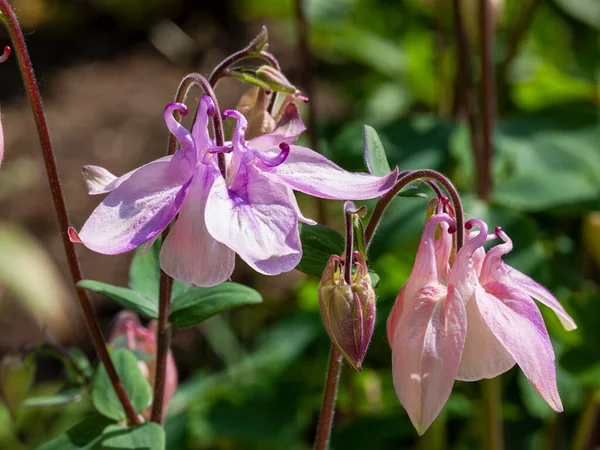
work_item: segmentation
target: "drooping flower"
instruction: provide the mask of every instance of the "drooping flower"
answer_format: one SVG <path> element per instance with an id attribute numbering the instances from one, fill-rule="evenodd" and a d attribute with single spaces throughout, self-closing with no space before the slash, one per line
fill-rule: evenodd
<path id="1" fill-rule="evenodd" d="M 224 111 L 223 116 L 238 119 L 231 143 L 218 148 L 208 134 L 208 118 L 217 111 L 210 97 L 201 98 L 198 114 L 191 133 L 174 120 L 172 113 L 178 109 L 184 115 L 188 112 L 184 104 L 172 103 L 165 108 L 166 125 L 182 145 L 173 156 L 159 159 L 117 178 L 104 169 L 88 166 L 85 170 L 90 194 L 110 193 L 91 215 L 78 235 L 71 229 L 71 238 L 100 253 L 109 254 L 123 253 L 153 240 L 179 215 L 162 247 L 160 258 L 162 270 L 180 281 L 201 286 L 217 285 L 229 278 L 233 271 L 235 252 L 259 273 L 274 275 L 291 270 L 299 263 L 302 253 L 297 221 L 315 223 L 301 215 L 293 190 L 328 199 L 365 199 L 380 196 L 391 188 L 397 177 L 397 171 L 383 177 L 347 172 L 321 155 L 307 148 L 292 145 L 305 128 L 294 103 L 288 103 L 275 129 L 269 134 L 246 141 L 244 135 L 247 124 L 245 118 L 235 110 Z M 223 177 L 218 167 L 217 155 L 220 151 L 226 153 L 226 171 Z"/>
<path id="2" fill-rule="evenodd" d="M 123 310 L 117 316 L 109 337 L 109 343 L 112 348 L 125 348 L 135 353 L 138 358 L 138 365 L 142 373 L 152 387 L 154 385 L 156 372 L 156 331 L 157 321 L 152 321 L 147 328 L 142 325 L 137 315 L 131 311 Z M 175 391 L 178 384 L 178 373 L 174 358 L 170 349 L 167 354 L 164 398 L 163 407 L 163 416 L 166 412 L 170 401 Z M 142 413 L 148 419 L 150 418 L 151 408 L 149 408 Z"/>
<path id="3" fill-rule="evenodd" d="M 343 259 L 336 255 L 331 256 L 323 273 L 319 287 L 319 302 L 321 314 L 325 327 L 332 341 L 341 351 L 347 360 L 355 370 L 360 370 L 374 330 L 376 306 L 376 297 L 366 263 L 360 252 L 354 252 L 356 272 L 352 277 L 351 284 L 345 281 L 343 275 Z"/>
<path id="4" fill-rule="evenodd" d="M 530 278 L 501 261 L 501 256 L 513 248 L 510 239 L 498 228 L 496 234 L 488 235 L 488 227 L 481 219 L 467 222 L 467 229 L 478 226 L 479 233 L 472 232 L 450 266 L 452 239 L 450 233 L 455 221 L 449 216 L 439 212 L 429 219 L 425 227 L 411 276 L 399 294 L 387 324 L 388 339 L 392 348 L 392 367 L 396 392 L 419 434 L 424 433 L 439 413 L 450 395 L 454 380 L 473 381 L 497 376 L 509 370 L 516 362 L 544 399 L 557 411 L 563 410 L 556 386 L 554 355 L 541 314 L 531 299 L 535 298 L 555 311 L 566 329 L 575 329 L 575 324 L 552 294 Z M 486 255 L 483 246 L 485 242 L 499 237 L 506 242 L 493 248 Z M 442 228 L 440 236 L 436 241 L 435 234 L 438 224 Z"/>

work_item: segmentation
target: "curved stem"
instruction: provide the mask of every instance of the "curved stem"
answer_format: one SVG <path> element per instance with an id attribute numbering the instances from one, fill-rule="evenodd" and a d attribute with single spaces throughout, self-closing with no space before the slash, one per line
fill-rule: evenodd
<path id="1" fill-rule="evenodd" d="M 183 102 L 192 86 L 197 85 L 203 90 L 204 94 L 211 98 L 216 108 L 216 113 L 213 118 L 213 122 L 215 141 L 216 146 L 224 146 L 224 138 L 222 118 L 218 102 L 212 86 L 200 73 L 190 73 L 183 78 L 181 82 L 175 97 L 175 102 Z M 222 176 L 226 178 L 226 171 L 225 158 L 223 153 L 218 153 L 218 163 Z M 174 136 L 170 135 L 168 143 L 168 155 L 175 153 L 176 145 L 177 142 Z M 174 117 L 178 122 L 181 118 L 180 112 L 175 112 Z"/>
<path id="2" fill-rule="evenodd" d="M 316 450 L 327 450 L 328 448 L 335 409 L 335 404 L 342 363 L 342 355 L 339 349 L 332 343 L 329 359 L 329 365 L 324 388 L 323 399 L 320 416 L 314 448 Z"/>
<path id="3" fill-rule="evenodd" d="M 347 284 L 351 284 L 353 252 L 353 243 L 354 239 L 353 230 L 353 223 L 352 214 L 356 212 L 356 208 L 352 202 L 349 201 L 344 204 L 345 216 L 345 240 L 344 263 L 344 279 Z"/>
<path id="4" fill-rule="evenodd" d="M 585 450 L 593 447 L 590 442 L 598 415 L 600 400 L 599 402 L 600 391 L 596 389 L 590 389 L 586 394 L 585 403 L 579 419 L 574 439 L 572 443 L 571 450 Z"/>
<path id="5" fill-rule="evenodd" d="M 448 193 L 453 205 L 456 214 L 457 230 L 457 252 L 462 247 L 464 240 L 464 216 L 462 204 L 456 188 L 448 178 L 436 171 L 428 169 L 423 169 L 407 172 L 400 176 L 394 187 L 378 200 L 365 231 L 365 237 L 366 245 L 368 246 L 381 219 L 385 210 L 389 204 L 401 190 L 413 181 L 422 180 L 434 180 L 444 187 Z"/>
<path id="6" fill-rule="evenodd" d="M 75 285 L 83 279 L 74 245 L 70 240 L 67 232 L 69 223 L 66 206 L 63 195 L 48 129 L 35 76 L 27 50 L 23 35 L 16 17 L 6 0 L 0 0 L 0 6 L 1 18 L 10 34 L 34 117 L 49 182 L 55 210 L 58 218 L 64 248 L 72 280 Z M 140 424 L 141 422 L 126 393 L 107 350 L 106 343 L 92 305 L 84 289 L 75 287 L 81 308 L 96 351 L 100 360 L 105 367 L 110 380 L 129 420 L 133 424 Z"/>

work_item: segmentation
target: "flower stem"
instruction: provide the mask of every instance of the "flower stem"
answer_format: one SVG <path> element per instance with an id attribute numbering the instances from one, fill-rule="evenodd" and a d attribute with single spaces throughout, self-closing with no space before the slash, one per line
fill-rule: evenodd
<path id="1" fill-rule="evenodd" d="M 163 415 L 167 366 L 167 360 L 171 337 L 171 331 L 168 320 L 171 302 L 171 295 L 174 279 L 161 270 L 160 275 L 159 300 L 159 314 L 157 328 L 156 372 L 155 376 L 153 402 L 151 416 L 151 421 L 162 425 L 164 419 Z M 168 231 L 168 229 L 163 232 L 163 243 Z"/>
<path id="2" fill-rule="evenodd" d="M 332 343 L 329 359 L 329 365 L 327 373 L 323 395 L 323 399 L 317 433 L 315 440 L 314 450 L 326 450 L 328 449 L 333 421 L 337 391 L 342 364 L 342 355 L 339 349 Z"/>
<path id="3" fill-rule="evenodd" d="M 463 208 L 457 190 L 448 178 L 436 171 L 428 169 L 422 169 L 401 174 L 395 185 L 383 196 L 377 202 L 365 231 L 365 237 L 366 245 L 368 246 L 381 219 L 385 210 L 390 203 L 402 189 L 412 182 L 419 180 L 435 180 L 446 189 L 453 204 L 456 216 L 457 230 L 457 253 L 464 241 L 464 219 Z"/>
<path id="4" fill-rule="evenodd" d="M 484 415 L 483 440 L 483 448 L 487 450 L 502 450 L 504 447 L 502 416 L 501 389 L 501 379 L 497 377 L 490 379 L 485 379 L 480 382 L 482 393 Z"/>
<path id="5" fill-rule="evenodd" d="M 175 97 L 175 102 L 184 102 L 187 95 L 192 86 L 197 85 L 203 90 L 204 94 L 210 97 L 214 104 L 216 109 L 216 113 L 213 117 L 213 122 L 215 141 L 216 146 L 224 146 L 224 136 L 222 118 L 217 98 L 213 89 L 214 85 L 211 85 L 200 73 L 190 73 L 183 78 L 181 82 Z M 223 177 L 226 177 L 226 172 L 225 157 L 223 153 L 218 153 L 218 166 Z M 168 144 L 168 155 L 174 154 L 176 150 L 176 146 L 177 142 L 174 136 L 170 134 Z M 173 116 L 178 122 L 181 118 L 180 112 L 176 111 Z"/>
<path id="6" fill-rule="evenodd" d="M 571 446 L 571 450 L 585 450 L 594 447 L 589 444 L 598 415 L 600 399 L 599 400 L 600 391 L 596 390 L 589 390 L 586 394 L 584 407 L 578 422 L 575 438 Z"/>
<path id="7" fill-rule="evenodd" d="M 72 280 L 74 284 L 81 308 L 97 354 L 107 371 L 108 376 L 131 424 L 140 424 L 141 422 L 128 397 L 108 353 L 106 343 L 92 305 L 84 289 L 75 286 L 83 278 L 74 246 L 67 233 L 69 222 L 66 208 L 48 129 L 35 76 L 27 50 L 22 31 L 19 26 L 16 16 L 6 0 L 0 0 L 0 6 L 1 18 L 10 34 L 34 117 L 55 209 L 58 219 L 62 238 Z"/>
<path id="8" fill-rule="evenodd" d="M 353 220 L 352 216 L 356 211 L 355 205 L 350 200 L 344 204 L 345 220 L 345 240 L 344 263 L 344 279 L 347 284 L 351 284 L 353 252 L 353 243 L 354 239 L 353 226 Z"/>
<path id="9" fill-rule="evenodd" d="M 479 195 L 484 200 L 488 200 L 492 186 L 491 167 L 493 150 L 492 143 L 493 126 L 496 106 L 496 97 L 495 78 L 492 57 L 494 22 L 491 0 L 480 0 L 480 30 L 481 38 L 480 55 L 482 71 L 481 93 L 482 129 L 482 162 L 479 175 L 481 188 Z"/>

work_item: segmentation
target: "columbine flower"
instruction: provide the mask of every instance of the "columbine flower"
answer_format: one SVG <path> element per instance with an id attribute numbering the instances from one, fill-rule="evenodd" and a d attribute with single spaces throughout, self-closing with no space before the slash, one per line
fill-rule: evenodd
<path id="1" fill-rule="evenodd" d="M 396 392 L 419 434 L 424 433 L 438 415 L 449 396 L 455 379 L 470 381 L 494 377 L 507 371 L 517 362 L 543 398 L 557 411 L 562 410 L 557 390 L 553 351 L 540 313 L 530 297 L 534 297 L 555 311 L 566 329 L 575 329 L 575 324 L 551 293 L 525 275 L 503 263 L 500 257 L 513 248 L 508 237 L 498 228 L 495 235 L 487 235 L 487 225 L 481 220 L 467 221 L 467 228 L 479 227 L 479 233 L 471 233 L 450 267 L 449 263 L 452 246 L 451 232 L 455 225 L 454 221 L 448 214 L 438 213 L 430 218 L 425 227 L 413 269 L 409 279 L 399 294 L 387 324 L 388 339 L 392 348 L 392 367 Z M 483 243 L 498 236 L 506 242 L 493 248 L 485 255 Z M 438 224 L 442 229 L 440 237 L 435 241 L 435 234 Z"/>
<path id="2" fill-rule="evenodd" d="M 346 283 L 343 276 L 343 268 L 344 260 L 336 255 L 331 256 L 323 273 L 319 287 L 319 302 L 321 314 L 325 327 L 333 343 L 338 347 L 355 370 L 361 370 L 361 366 L 373 333 L 376 309 L 376 297 L 366 263 L 360 252 L 354 252 L 356 272 L 353 276 L 350 284 Z"/>
<path id="3" fill-rule="evenodd" d="M 137 315 L 131 311 L 120 311 L 117 317 L 109 338 L 109 343 L 112 348 L 125 348 L 135 353 L 138 360 L 138 365 L 145 378 L 147 379 L 151 386 L 154 386 L 156 370 L 156 321 L 151 321 L 147 329 L 142 326 Z M 167 356 L 163 410 L 163 415 L 167 411 L 169 403 L 175 391 L 178 384 L 178 374 L 176 365 L 171 351 L 169 348 Z M 151 408 L 147 408 L 142 414 L 149 420 Z"/>
<path id="4" fill-rule="evenodd" d="M 243 138 L 247 120 L 237 111 L 224 111 L 223 116 L 238 119 L 231 144 L 218 148 L 208 135 L 208 119 L 217 111 L 209 97 L 202 97 L 197 117 L 191 133 L 173 119 L 172 113 L 178 109 L 184 115 L 188 112 L 184 104 L 172 103 L 165 110 L 165 120 L 169 129 L 181 143 L 181 148 L 172 156 L 153 161 L 119 178 L 100 168 L 92 167 L 85 168 L 90 194 L 111 192 L 91 215 L 78 235 L 71 229 L 71 238 L 100 253 L 109 254 L 123 253 L 153 240 L 179 214 L 161 250 L 160 260 L 163 270 L 180 281 L 201 286 L 217 285 L 229 278 L 233 271 L 235 252 L 259 273 L 274 275 L 291 270 L 299 263 L 302 252 L 297 221 L 314 222 L 302 216 L 292 189 L 327 199 L 365 199 L 380 196 L 391 188 L 397 177 L 397 170 L 384 177 L 350 173 L 308 148 L 291 145 L 305 129 L 294 103 L 289 103 L 273 132 L 248 141 Z M 217 152 L 227 152 L 226 177 L 221 176 L 217 163 Z"/>

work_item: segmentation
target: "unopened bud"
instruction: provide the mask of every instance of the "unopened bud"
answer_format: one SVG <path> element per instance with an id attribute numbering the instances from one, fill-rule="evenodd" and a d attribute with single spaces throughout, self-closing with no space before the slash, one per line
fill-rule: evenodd
<path id="1" fill-rule="evenodd" d="M 297 91 L 296 87 L 292 84 L 287 79 L 280 71 L 273 67 L 269 65 L 264 65 L 259 67 L 256 71 L 256 77 L 260 80 L 267 84 L 272 90 L 277 92 L 294 93 Z"/>
<path id="2" fill-rule="evenodd" d="M 250 43 L 248 47 L 252 50 L 253 53 L 260 53 L 267 50 L 268 46 L 268 34 L 267 27 L 263 26 L 261 31 Z"/>
<path id="3" fill-rule="evenodd" d="M 267 110 L 270 96 L 264 89 L 255 87 L 248 90 L 241 98 L 236 108 L 240 112 L 246 117 L 248 124 L 245 134 L 246 139 L 252 139 L 259 136 L 270 133 L 275 129 L 276 124 L 275 120 Z"/>
<path id="4" fill-rule="evenodd" d="M 118 315 L 109 338 L 109 342 L 112 348 L 125 348 L 133 352 L 138 359 L 138 365 L 141 371 L 152 387 L 154 386 L 156 371 L 156 321 L 152 321 L 147 328 L 141 325 L 140 321 L 136 314 L 131 311 L 122 311 Z M 167 409 L 168 404 L 174 393 L 178 383 L 178 374 L 174 359 L 170 348 L 167 355 L 167 362 L 165 384 L 165 390 L 163 406 L 165 414 Z M 151 411 L 149 408 L 143 412 L 144 417 L 149 418 Z"/>
<path id="5" fill-rule="evenodd" d="M 360 371 L 374 329 L 376 306 L 376 297 L 364 258 L 359 252 L 354 252 L 354 256 L 356 271 L 352 276 L 350 285 L 345 281 L 343 275 L 343 260 L 338 255 L 331 256 L 323 273 L 319 287 L 319 301 L 321 313 L 325 327 L 334 345 L 336 345 L 354 369 Z"/>

